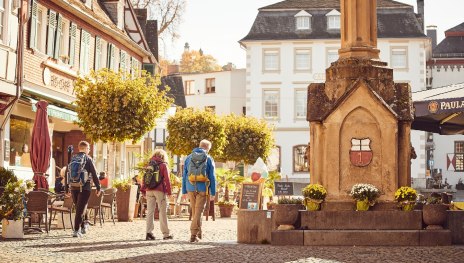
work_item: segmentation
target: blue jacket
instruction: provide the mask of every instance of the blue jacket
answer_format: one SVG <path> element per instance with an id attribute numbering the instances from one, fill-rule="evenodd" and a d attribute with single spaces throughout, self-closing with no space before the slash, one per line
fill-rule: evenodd
<path id="1" fill-rule="evenodd" d="M 215 168 L 215 164 L 213 158 L 207 154 L 206 173 L 209 180 L 210 180 L 209 185 L 209 191 L 210 195 L 214 196 L 216 191 Z M 195 187 L 188 179 L 188 169 L 191 157 L 190 154 L 186 159 L 184 163 L 184 167 L 182 185 L 182 194 L 186 194 L 188 192 L 195 192 Z M 196 182 L 196 190 L 199 192 L 206 192 L 206 182 Z M 192 151 L 197 152 L 204 152 L 204 149 L 200 148 L 196 148 Z"/>

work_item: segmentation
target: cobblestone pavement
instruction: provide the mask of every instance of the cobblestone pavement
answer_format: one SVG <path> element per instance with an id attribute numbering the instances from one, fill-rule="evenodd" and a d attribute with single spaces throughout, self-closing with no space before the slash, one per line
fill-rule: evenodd
<path id="1" fill-rule="evenodd" d="M 161 240 L 145 241 L 145 221 L 139 220 L 128 223 L 105 223 L 103 227 L 93 226 L 84 238 L 71 238 L 71 230 L 53 230 L 48 234 L 27 234 L 25 240 L 4 241 L 0 239 L 0 262 L 77 262 L 81 263 L 90 262 L 228 262 L 347 262 L 464 262 L 464 246 L 436 247 L 312 247 L 294 246 L 280 247 L 268 245 L 248 245 L 236 243 L 236 219 L 223 219 L 219 218 L 214 221 L 203 221 L 204 233 L 203 240 L 198 243 L 192 244 L 188 242 L 190 221 L 183 219 L 177 219 L 169 221 L 169 226 L 174 236 L 174 240 L 165 241 Z M 159 223 L 155 222 L 155 236 L 160 238 Z"/>

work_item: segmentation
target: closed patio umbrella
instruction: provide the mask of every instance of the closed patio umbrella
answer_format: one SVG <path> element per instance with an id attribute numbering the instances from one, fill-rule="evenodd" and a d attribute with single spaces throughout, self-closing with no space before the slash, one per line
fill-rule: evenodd
<path id="1" fill-rule="evenodd" d="M 45 173 L 48 168 L 50 163 L 51 145 L 51 141 L 49 132 L 49 128 L 47 110 L 48 103 L 45 101 L 40 101 L 36 103 L 37 109 L 36 116 L 32 133 L 31 144 L 31 164 L 34 175 L 33 179 L 35 182 L 35 190 L 42 188 L 49 190 L 48 182 L 45 177 Z"/>

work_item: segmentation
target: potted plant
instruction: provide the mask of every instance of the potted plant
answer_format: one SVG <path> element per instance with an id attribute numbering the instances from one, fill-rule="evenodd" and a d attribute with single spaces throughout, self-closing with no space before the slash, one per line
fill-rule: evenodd
<path id="1" fill-rule="evenodd" d="M 137 186 L 132 184 L 132 182 L 130 178 L 126 179 L 115 179 L 113 182 L 113 188 L 116 188 L 117 190 L 116 196 L 117 212 L 118 221 L 122 221 L 126 222 L 128 221 L 132 221 L 133 219 L 135 208 L 137 192 Z"/>
<path id="2" fill-rule="evenodd" d="M 24 238 L 23 228 L 23 224 L 24 212 L 26 200 L 26 194 L 34 189 L 34 182 L 32 181 L 14 180 L 10 180 L 5 186 L 4 192 L 0 199 L 0 218 L 2 221 L 2 238 Z"/>
<path id="3" fill-rule="evenodd" d="M 404 211 L 411 211 L 414 209 L 416 202 L 417 195 L 417 191 L 413 188 L 408 186 L 405 186 L 398 188 L 395 193 L 395 199 L 398 203 L 398 207 Z"/>
<path id="4" fill-rule="evenodd" d="M 9 170 L 3 167 L 0 167 L 0 196 L 1 196 L 7 183 L 10 181 L 15 182 L 17 181 L 17 179 L 12 170 Z"/>
<path id="5" fill-rule="evenodd" d="M 311 211 L 315 211 L 320 210 L 320 204 L 324 201 L 327 194 L 327 191 L 322 185 L 318 184 L 308 184 L 304 189 L 303 187 L 302 193 L 305 199 L 304 198 L 304 203 L 306 207 L 307 210 Z"/>
<path id="6" fill-rule="evenodd" d="M 369 207 L 374 205 L 376 201 L 376 199 L 380 196 L 380 192 L 374 185 L 370 184 L 354 184 L 350 192 L 351 197 L 356 200 L 356 211 L 366 211 L 370 208 Z"/>
<path id="7" fill-rule="evenodd" d="M 292 199 L 294 198 L 279 198 L 278 203 L 274 206 L 275 216 L 275 221 L 278 226 L 278 230 L 291 230 L 295 228 L 295 224 L 299 217 L 299 210 L 304 210 L 303 201 L 301 198 Z"/>
<path id="8" fill-rule="evenodd" d="M 275 186 L 274 182 L 281 179 L 281 174 L 277 171 L 273 171 L 269 172 L 268 177 L 265 179 L 263 191 L 263 196 L 268 197 L 269 197 L 269 201 L 267 204 L 267 209 L 269 210 L 273 210 L 273 206 L 276 204 L 273 201 Z"/>
<path id="9" fill-rule="evenodd" d="M 437 229 L 443 229 L 443 225 L 444 225 L 447 219 L 447 210 L 450 206 L 443 204 L 441 195 L 438 193 L 432 193 L 430 197 L 426 199 L 426 203 L 423 207 L 423 222 L 427 225 L 426 229 L 430 230 Z"/>
<path id="10" fill-rule="evenodd" d="M 221 200 L 216 203 L 218 206 L 220 210 L 220 216 L 224 218 L 230 218 L 232 214 L 233 209 L 237 203 L 230 201 Z"/>

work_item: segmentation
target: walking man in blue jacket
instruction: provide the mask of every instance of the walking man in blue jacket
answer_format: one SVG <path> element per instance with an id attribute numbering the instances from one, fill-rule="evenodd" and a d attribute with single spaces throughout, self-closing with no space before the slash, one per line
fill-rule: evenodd
<path id="1" fill-rule="evenodd" d="M 192 220 L 190 229 L 191 233 L 190 242 L 198 242 L 198 238 L 202 239 L 201 221 L 206 202 L 214 198 L 216 189 L 215 172 L 215 164 L 213 158 L 207 154 L 212 145 L 210 141 L 206 140 L 202 140 L 199 145 L 199 147 L 194 149 L 190 155 L 185 159 L 182 184 L 182 194 L 187 194 L 189 198 L 192 215 Z"/>

